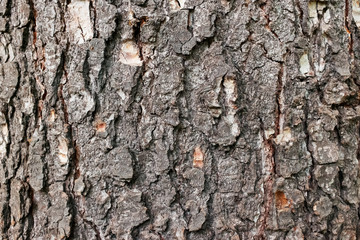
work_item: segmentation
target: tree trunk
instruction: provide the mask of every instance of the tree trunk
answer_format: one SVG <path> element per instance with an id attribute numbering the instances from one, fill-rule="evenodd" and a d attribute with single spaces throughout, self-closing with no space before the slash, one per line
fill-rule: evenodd
<path id="1" fill-rule="evenodd" d="M 360 67 L 360 11 L 359 0 L 334 1 L 277 0 L 34 0 L 1 0 L 0 5 L 0 217 L 1 239 L 176 239 L 180 240 L 221 239 L 360 239 L 359 217 Z"/>

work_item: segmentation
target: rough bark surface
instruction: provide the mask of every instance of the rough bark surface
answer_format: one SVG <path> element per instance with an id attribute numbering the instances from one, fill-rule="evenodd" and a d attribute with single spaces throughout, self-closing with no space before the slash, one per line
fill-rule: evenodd
<path id="1" fill-rule="evenodd" d="M 360 6 L 358 0 L 128 0 L 0 0 L 0 239 L 176 239 L 180 240 L 223 239 L 360 239 L 359 217 L 360 101 L 359 93 L 360 79 Z"/>

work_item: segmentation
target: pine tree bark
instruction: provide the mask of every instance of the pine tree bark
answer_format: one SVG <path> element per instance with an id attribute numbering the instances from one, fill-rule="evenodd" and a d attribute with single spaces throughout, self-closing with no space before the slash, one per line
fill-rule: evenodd
<path id="1" fill-rule="evenodd" d="M 310 0 L 128 0 L 1 0 L 0 5 L 0 216 L 1 239 L 176 239 L 180 240 L 221 239 L 360 239 L 359 219 L 360 61 L 360 4 L 358 0 Z"/>

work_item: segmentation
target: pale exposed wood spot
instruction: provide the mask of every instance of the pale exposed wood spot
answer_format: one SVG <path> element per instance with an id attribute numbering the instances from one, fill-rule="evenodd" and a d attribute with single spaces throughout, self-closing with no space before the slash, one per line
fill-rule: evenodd
<path id="1" fill-rule="evenodd" d="M 360 28 L 360 1 L 358 0 L 353 0 L 352 3 L 352 14 L 355 22 L 358 28 L 359 26 Z"/>
<path id="2" fill-rule="evenodd" d="M 231 127 L 230 129 L 233 136 L 238 136 L 240 133 L 240 129 L 238 121 L 236 117 L 235 116 L 237 112 L 237 110 L 236 101 L 238 97 L 236 80 L 234 76 L 232 75 L 227 75 L 224 79 L 223 84 L 225 95 L 226 104 L 228 108 L 226 119 Z"/>
<path id="3" fill-rule="evenodd" d="M 291 133 L 291 129 L 287 127 L 283 130 L 283 131 L 278 134 L 274 141 L 275 141 L 276 144 L 285 144 L 289 142 L 293 141 L 292 135 Z"/>
<path id="4" fill-rule="evenodd" d="M 169 0 L 169 3 L 170 9 L 174 11 L 179 10 L 185 7 L 185 4 L 186 0 Z"/>
<path id="5" fill-rule="evenodd" d="M 80 44 L 93 38 L 93 34 L 92 23 L 90 17 L 90 10 L 89 1 L 82 1 L 76 0 L 71 2 L 68 6 L 68 10 L 70 14 L 70 19 L 68 23 L 68 26 L 69 30 L 73 37 L 73 41 L 76 43 Z"/>
<path id="6" fill-rule="evenodd" d="M 179 240 L 184 240 L 186 239 L 185 237 L 185 233 L 184 235 L 185 228 L 178 228 L 176 231 L 176 239 Z"/>
<path id="7" fill-rule="evenodd" d="M 193 158 L 193 167 L 202 168 L 203 168 L 204 162 L 204 154 L 201 149 L 200 147 L 196 147 L 194 151 Z"/>
<path id="8" fill-rule="evenodd" d="M 308 57 L 308 56 L 306 53 L 302 55 L 300 59 L 300 71 L 303 75 L 307 75 L 310 71 L 310 65 Z"/>
<path id="9" fill-rule="evenodd" d="M 221 0 L 221 3 L 224 7 L 229 8 L 229 1 L 227 0 Z"/>
<path id="10" fill-rule="evenodd" d="M 264 131 L 265 134 L 265 138 L 268 139 L 270 138 L 270 136 L 275 134 L 275 130 L 273 129 L 268 129 Z"/>
<path id="11" fill-rule="evenodd" d="M 56 114 L 54 109 L 51 109 L 50 112 L 49 120 L 50 122 L 54 122 L 56 117 Z"/>
<path id="12" fill-rule="evenodd" d="M 105 132 L 106 130 L 107 125 L 106 123 L 102 121 L 98 121 L 96 124 L 96 131 L 99 132 Z"/>
<path id="13" fill-rule="evenodd" d="M 58 156 L 60 164 L 63 165 L 67 164 L 69 159 L 68 158 L 68 142 L 65 138 L 60 136 L 58 139 L 59 143 L 58 150 Z"/>
<path id="14" fill-rule="evenodd" d="M 290 207 L 290 202 L 286 197 L 285 193 L 282 191 L 276 191 L 275 196 L 275 200 L 276 208 L 279 210 L 283 210 Z"/>
<path id="15" fill-rule="evenodd" d="M 132 66 L 140 66 L 142 65 L 142 61 L 140 57 L 140 54 L 139 49 L 135 42 L 131 40 L 129 40 L 122 43 L 122 44 L 120 56 L 120 62 L 122 62 L 124 64 Z"/>
<path id="16" fill-rule="evenodd" d="M 9 138 L 8 140 L 9 135 L 8 126 L 5 122 L 4 124 L 1 124 L 0 142 L 0 156 L 1 158 L 5 157 L 5 156 L 7 152 L 6 148 Z"/>
<path id="17" fill-rule="evenodd" d="M 235 104 L 237 97 L 237 87 L 235 78 L 233 77 L 226 76 L 223 83 L 225 94 L 226 92 L 226 100 L 228 104 L 228 105 L 232 107 L 232 109 L 236 109 L 236 104 Z"/>

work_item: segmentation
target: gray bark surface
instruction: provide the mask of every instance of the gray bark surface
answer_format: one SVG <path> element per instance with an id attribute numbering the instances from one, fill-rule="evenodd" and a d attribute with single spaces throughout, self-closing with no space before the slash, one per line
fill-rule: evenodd
<path id="1" fill-rule="evenodd" d="M 35 0 L 0 0 L 0 239 L 157 239 L 197 240 L 214 239 L 360 239 L 359 217 L 360 63 L 360 8 L 358 0 L 327 0 L 317 1 L 295 0 Z"/>

